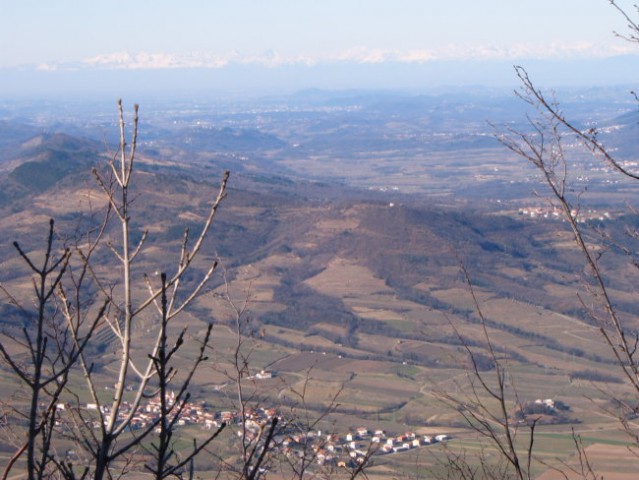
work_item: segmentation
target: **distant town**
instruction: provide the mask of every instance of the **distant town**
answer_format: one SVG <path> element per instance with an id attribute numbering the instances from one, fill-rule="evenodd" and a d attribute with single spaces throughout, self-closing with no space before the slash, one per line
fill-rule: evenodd
<path id="1" fill-rule="evenodd" d="M 546 207 L 531 207 L 521 207 L 518 211 L 518 215 L 534 219 L 548 219 L 561 221 L 565 221 L 564 213 L 558 208 L 550 206 Z M 571 216 L 579 223 L 583 223 L 589 221 L 606 221 L 612 219 L 612 215 L 607 211 L 601 211 L 594 209 L 589 209 L 579 210 L 573 209 L 571 212 Z"/>

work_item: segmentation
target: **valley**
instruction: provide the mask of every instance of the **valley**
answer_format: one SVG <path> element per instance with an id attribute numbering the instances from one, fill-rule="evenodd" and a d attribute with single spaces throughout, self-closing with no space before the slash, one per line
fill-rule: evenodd
<path id="1" fill-rule="evenodd" d="M 185 227 L 198 232 L 225 169 L 232 171 L 228 191 L 186 285 L 195 285 L 215 258 L 222 266 L 192 306 L 179 315 L 169 329 L 176 334 L 186 327 L 187 340 L 177 364 L 184 368 L 198 352 L 197 335 L 212 325 L 212 347 L 204 366 L 196 373 L 191 391 L 194 401 L 207 403 L 211 411 L 237 412 L 237 383 L 242 383 L 252 408 L 273 408 L 307 434 L 318 430 L 345 438 L 359 427 L 397 437 L 409 431 L 420 437 L 451 436 L 448 441 L 375 459 L 368 473 L 371 478 L 391 478 L 395 471 L 419 473 L 441 469 L 440 459 L 457 447 L 475 453 L 484 447 L 459 413 L 460 404 L 477 401 L 468 376 L 472 358 L 489 380 L 495 369 L 491 349 L 506 369 L 512 406 L 548 399 L 567 405 L 566 415 L 547 411 L 538 424 L 538 473 L 575 461 L 571 428 L 600 461 L 608 478 L 625 478 L 637 464 L 630 451 L 619 451 L 630 443 L 614 415 L 632 419 L 633 392 L 589 310 L 589 275 L 567 224 L 556 215 L 534 167 L 515 157 L 494 136 L 503 127 L 525 129 L 523 107 L 513 98 L 484 92 L 410 96 L 406 94 L 308 91 L 294 98 L 268 98 L 242 103 L 176 101 L 169 107 L 157 100 L 143 103 L 130 232 L 138 242 L 147 228 L 149 237 L 133 269 L 135 301 L 147 295 L 146 279 L 176 271 Z M 11 242 L 34 254 L 43 249 L 49 217 L 56 220 L 56 246 L 79 244 L 100 225 L 108 199 L 96 187 L 91 168 L 107 171 L 106 162 L 115 155 L 117 125 L 113 109 L 100 104 L 35 107 L 0 104 L 0 275 L 4 294 L 0 324 L 8 339 L 30 320 L 16 304 L 31 305 L 31 278 Z M 600 264 L 616 307 L 629 332 L 639 332 L 635 266 L 637 185 L 586 154 L 573 139 L 566 140 L 571 169 L 570 186 L 577 197 L 588 242 L 600 250 Z M 617 92 L 602 91 L 585 101 L 573 97 L 565 107 L 584 125 L 597 122 L 626 165 L 633 167 L 636 124 L 628 115 L 630 101 Z M 118 357 L 116 339 L 102 327 L 94 353 L 96 374 L 107 400 Z M 157 336 L 157 319 L 150 314 L 135 325 L 134 358 L 146 357 L 146 343 Z M 109 247 L 95 251 L 96 273 L 115 290 L 121 287 Z M 0 389 L 7 405 L 24 401 L 9 374 L 2 374 Z M 69 402 L 90 403 L 89 395 L 78 386 Z M 117 245 L 119 231 L 107 225 L 105 238 Z M 222 444 L 232 446 L 235 433 L 224 431 Z M 201 436 L 201 426 L 185 425 L 183 430 Z M 606 452 L 615 450 L 616 465 L 606 463 Z M 97 301 L 99 291 L 88 291 L 86 301 Z M 218 449 L 220 458 L 230 454 L 226 447 Z M 628 405 L 615 404 L 614 399 L 628 399 Z M 240 349 L 245 363 L 237 368 Z"/>

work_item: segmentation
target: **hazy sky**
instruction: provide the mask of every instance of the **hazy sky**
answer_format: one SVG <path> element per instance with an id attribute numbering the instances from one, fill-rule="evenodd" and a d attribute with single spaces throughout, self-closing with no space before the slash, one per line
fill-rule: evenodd
<path id="1" fill-rule="evenodd" d="M 36 65 L 46 68 L 67 64 L 109 67 L 223 66 L 225 62 L 306 63 L 336 61 L 376 62 L 389 58 L 407 62 L 428 60 L 432 58 L 518 58 L 550 56 L 608 56 L 632 47 L 612 35 L 613 30 L 625 31 L 625 22 L 606 0 L 181 0 L 0 0 L 0 67 Z M 622 4 L 632 10 L 632 2 L 622 0 Z"/>

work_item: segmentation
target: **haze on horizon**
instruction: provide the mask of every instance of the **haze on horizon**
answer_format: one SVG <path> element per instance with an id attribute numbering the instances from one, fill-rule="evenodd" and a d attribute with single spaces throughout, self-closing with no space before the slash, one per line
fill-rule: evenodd
<path id="1" fill-rule="evenodd" d="M 292 88 L 354 88 L 361 82 L 363 87 L 413 87 L 417 85 L 484 84 L 511 82 L 512 71 L 504 69 L 522 61 L 544 63 L 549 83 L 568 83 L 567 68 L 579 80 L 593 72 L 592 83 L 619 83 L 625 78 L 631 78 L 634 72 L 623 72 L 623 77 L 601 77 L 601 63 L 636 51 L 635 47 L 612 33 L 625 31 L 624 18 L 605 0 L 525 0 L 518 2 L 499 0 L 441 2 L 426 0 L 263 0 L 236 0 L 173 2 L 169 0 L 128 2 L 121 0 L 93 2 L 66 0 L 55 2 L 1 0 L 3 13 L 0 17 L 0 41 L 5 47 L 0 52 L 0 86 L 6 92 L 27 93 L 92 85 L 97 89 L 130 85 L 204 87 L 248 89 L 271 85 Z M 632 2 L 623 0 L 619 5 L 632 11 Z"/>

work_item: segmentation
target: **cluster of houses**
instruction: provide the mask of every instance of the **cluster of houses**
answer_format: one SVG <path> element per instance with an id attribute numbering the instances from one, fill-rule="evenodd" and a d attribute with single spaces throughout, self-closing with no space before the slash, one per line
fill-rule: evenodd
<path id="1" fill-rule="evenodd" d="M 236 411 L 210 411 L 202 404 L 185 403 L 177 425 L 199 425 L 204 429 L 217 429 L 223 424 L 245 426 L 237 434 L 246 436 L 249 441 L 257 437 L 265 425 L 277 418 L 281 427 L 276 436 L 276 448 L 289 457 L 307 457 L 310 452 L 318 465 L 332 464 L 338 466 L 343 463 L 359 463 L 373 455 L 398 453 L 448 440 L 450 436 L 443 434 L 431 436 L 409 432 L 399 435 L 389 435 L 383 430 L 370 431 L 363 426 L 343 435 L 332 433 L 323 435 L 321 431 L 308 431 L 294 422 L 283 419 L 275 408 L 247 407 L 243 414 Z M 143 429 L 157 423 L 161 410 L 160 398 L 156 397 L 138 407 L 130 422 L 130 429 Z M 118 420 L 122 421 L 131 414 L 131 404 L 123 402 Z M 108 408 L 100 406 L 105 423 L 110 420 Z M 97 404 L 86 404 L 87 411 L 98 410 Z M 169 406 L 175 402 L 175 396 L 172 392 L 167 399 Z M 62 403 L 58 408 L 64 410 Z M 97 429 L 99 424 L 94 422 Z"/>
<path id="2" fill-rule="evenodd" d="M 219 428 L 223 424 L 240 423 L 241 414 L 234 411 L 226 411 L 214 412 L 210 411 L 202 404 L 186 402 L 181 410 L 180 416 L 176 424 L 180 426 L 191 425 L 200 425 L 205 429 Z M 156 423 L 161 415 L 161 402 L 159 397 L 155 397 L 138 407 L 131 419 L 129 425 L 132 430 L 145 428 Z M 272 408 L 253 408 L 247 407 L 244 412 L 246 425 L 254 429 L 277 415 L 277 410 Z M 119 411 L 117 421 L 123 421 L 131 415 L 132 405 L 124 400 Z M 110 422 L 110 412 L 108 406 L 99 406 L 105 423 Z M 175 401 L 175 393 L 171 392 L 167 399 L 167 406 L 173 405 Z M 87 411 L 95 411 L 99 408 L 96 404 L 90 403 L 85 406 Z M 60 404 L 57 409 L 64 410 L 66 405 Z M 99 428 L 97 423 L 94 427 Z"/>
<path id="3" fill-rule="evenodd" d="M 536 219 L 543 219 L 564 220 L 563 213 L 560 209 L 552 207 L 523 207 L 518 210 L 518 215 Z M 571 215 L 580 223 L 593 220 L 603 221 L 610 220 L 611 216 L 609 212 L 600 212 L 594 209 L 586 209 L 584 210 L 572 210 Z"/>
<path id="4" fill-rule="evenodd" d="M 559 400 L 547 398 L 545 399 L 539 399 L 521 404 L 515 413 L 517 420 L 521 423 L 529 421 L 531 419 L 540 424 L 552 424 L 577 423 L 580 421 L 569 416 L 570 406 Z"/>
<path id="5" fill-rule="evenodd" d="M 400 453 L 423 446 L 445 441 L 451 439 L 449 435 L 442 434 L 434 436 L 420 435 L 410 432 L 395 436 L 386 434 L 383 430 L 370 431 L 364 426 L 342 436 L 335 434 L 322 435 L 322 432 L 286 436 L 281 443 L 283 453 L 289 456 L 301 456 L 308 452 L 309 443 L 316 462 L 320 465 L 331 464 L 337 466 L 345 466 L 350 463 L 363 463 L 373 455 Z"/>

